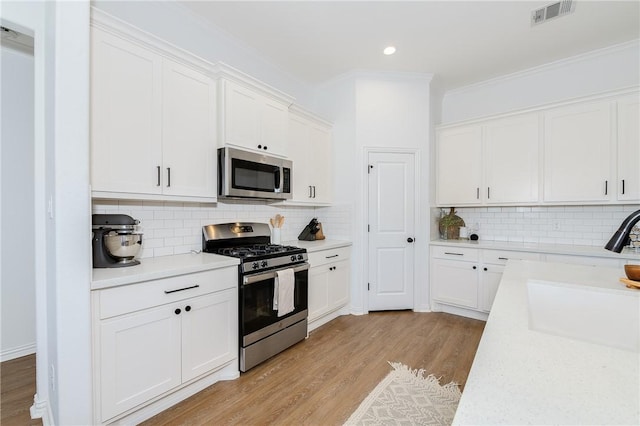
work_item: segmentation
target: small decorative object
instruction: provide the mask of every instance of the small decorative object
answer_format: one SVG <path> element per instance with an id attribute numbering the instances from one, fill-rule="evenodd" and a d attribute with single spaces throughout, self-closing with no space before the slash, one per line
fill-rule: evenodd
<path id="1" fill-rule="evenodd" d="M 460 227 L 466 226 L 463 219 L 456 215 L 455 207 L 451 207 L 449 214 L 445 215 L 440 218 L 439 225 L 439 231 L 442 239 L 458 239 Z"/>

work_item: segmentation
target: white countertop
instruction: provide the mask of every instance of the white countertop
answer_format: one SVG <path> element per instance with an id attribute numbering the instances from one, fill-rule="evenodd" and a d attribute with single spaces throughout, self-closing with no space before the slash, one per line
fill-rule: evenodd
<path id="1" fill-rule="evenodd" d="M 299 247 L 304 248 L 309 252 L 313 252 L 338 248 L 343 247 L 351 246 L 353 244 L 349 241 L 343 240 L 339 240 L 323 239 L 325 240 L 305 241 L 297 240 L 287 241 L 282 244 L 295 246 Z"/>
<path id="2" fill-rule="evenodd" d="M 591 286 L 606 287 L 612 292 L 628 292 L 624 296 L 637 297 L 640 308 L 640 291 L 628 289 L 618 281 L 622 274 L 618 268 L 610 268 L 510 260 L 507 265 L 471 369 L 453 424 L 463 425 L 502 424 L 640 424 L 640 353 L 530 330 L 527 285 L 529 279 Z"/>
<path id="3" fill-rule="evenodd" d="M 621 253 L 612 252 L 598 246 L 583 246 L 567 244 L 552 244 L 526 243 L 499 241 L 479 240 L 475 241 L 467 240 L 444 240 L 438 239 L 430 241 L 430 245 L 445 246 L 454 246 L 484 249 L 489 249 L 521 251 L 547 253 L 552 254 L 559 254 L 585 256 L 610 258 L 624 260 L 636 260 L 640 263 L 640 252 L 635 252 L 632 250 L 626 249 Z"/>
<path id="4" fill-rule="evenodd" d="M 174 276 L 238 265 L 240 261 L 235 258 L 206 253 L 191 253 L 185 254 L 139 259 L 141 263 L 135 266 L 115 268 L 94 268 L 92 278 L 91 289 L 95 290 Z"/>

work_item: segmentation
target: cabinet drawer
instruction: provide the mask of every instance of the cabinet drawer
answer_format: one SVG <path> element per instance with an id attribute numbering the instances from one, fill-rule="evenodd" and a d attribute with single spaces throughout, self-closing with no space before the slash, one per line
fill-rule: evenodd
<path id="1" fill-rule="evenodd" d="M 516 251 L 492 250 L 483 250 L 483 262 L 488 263 L 502 265 L 506 264 L 508 260 L 540 260 L 541 258 L 539 253 L 524 252 Z"/>
<path id="2" fill-rule="evenodd" d="M 478 261 L 479 257 L 479 249 L 460 247 L 454 247 L 432 246 L 431 251 L 432 257 L 437 258 L 454 260 L 465 261 Z"/>
<path id="3" fill-rule="evenodd" d="M 308 260 L 312 268 L 313 267 L 320 266 L 326 264 L 348 259 L 350 258 L 351 247 L 342 247 L 339 248 L 308 253 Z"/>
<path id="4" fill-rule="evenodd" d="M 100 312 L 100 319 L 107 318 L 173 302 L 238 286 L 238 274 L 236 266 L 219 269 L 183 275 L 150 281 L 98 291 L 98 304 Z"/>

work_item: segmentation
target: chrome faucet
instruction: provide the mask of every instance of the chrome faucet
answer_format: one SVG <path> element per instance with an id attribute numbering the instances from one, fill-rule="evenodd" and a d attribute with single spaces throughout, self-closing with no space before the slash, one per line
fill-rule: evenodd
<path id="1" fill-rule="evenodd" d="M 630 235 L 631 231 L 636 223 L 640 221 L 640 210 L 637 210 L 628 216 L 622 223 L 620 227 L 614 234 L 609 241 L 605 246 L 605 249 L 615 252 L 620 253 L 625 245 L 626 245 Z"/>

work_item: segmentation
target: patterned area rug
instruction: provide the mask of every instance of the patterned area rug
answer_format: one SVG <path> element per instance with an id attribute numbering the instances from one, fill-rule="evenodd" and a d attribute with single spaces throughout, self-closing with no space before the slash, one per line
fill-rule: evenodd
<path id="1" fill-rule="evenodd" d="M 377 386 L 367 397 L 344 425 L 451 425 L 461 396 L 458 385 L 452 382 L 441 387 L 438 379 L 432 375 L 424 377 L 424 370 L 413 370 L 403 364 L 389 362 L 393 369 Z"/>

